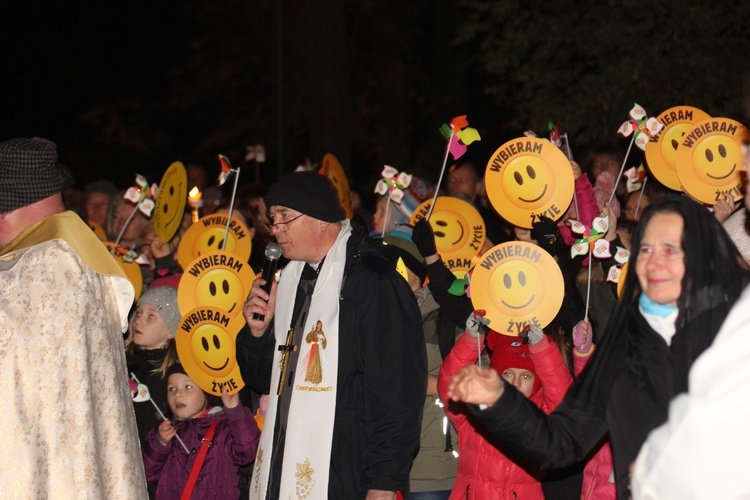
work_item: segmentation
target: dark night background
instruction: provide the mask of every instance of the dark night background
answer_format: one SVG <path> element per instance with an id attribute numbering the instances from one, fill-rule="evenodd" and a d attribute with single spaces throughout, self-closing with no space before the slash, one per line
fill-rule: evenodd
<path id="1" fill-rule="evenodd" d="M 440 0 L 218 1 L 47 2 L 0 0 L 1 84 L 3 100 L 0 140 L 21 136 L 42 136 L 57 142 L 60 160 L 71 168 L 80 185 L 104 176 L 127 188 L 138 171 L 156 183 L 171 161 L 202 162 L 213 176 L 219 170 L 216 153 L 226 154 L 236 165 L 244 165 L 245 145 L 264 144 L 268 152 L 262 178 L 269 182 L 307 159 L 317 163 L 326 152 L 335 153 L 352 179 L 361 182 L 378 175 L 384 163 L 405 171 L 418 166 L 438 173 L 445 144 L 436 129 L 456 115 L 464 114 L 483 137 L 468 152 L 482 166 L 502 143 L 531 128 L 542 135 L 550 118 L 569 134 L 578 159 L 597 141 L 618 139 L 616 131 L 635 101 L 653 116 L 674 105 L 696 105 L 712 115 L 748 121 L 742 105 L 750 69 L 750 2 L 660 1 L 544 1 Z M 243 182 L 252 180 L 252 169 L 243 170 Z"/>

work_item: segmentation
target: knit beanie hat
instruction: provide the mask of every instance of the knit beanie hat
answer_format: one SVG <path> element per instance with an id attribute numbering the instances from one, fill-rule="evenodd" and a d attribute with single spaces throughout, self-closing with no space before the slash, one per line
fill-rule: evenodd
<path id="1" fill-rule="evenodd" d="M 139 299 L 138 304 L 149 304 L 157 310 L 166 324 L 172 334 L 176 335 L 177 330 L 181 317 L 177 300 L 177 290 L 182 274 L 173 274 L 153 281 Z"/>
<path id="2" fill-rule="evenodd" d="M 183 366 L 179 359 L 170 365 L 165 373 L 164 378 L 165 388 L 168 383 L 169 377 L 175 373 L 179 373 L 187 376 Z"/>
<path id="3" fill-rule="evenodd" d="M 16 138 L 0 142 L 0 213 L 6 213 L 39 201 L 61 192 L 62 186 L 56 163 L 57 159 L 56 145 L 52 142 L 42 138 Z"/>
<path id="4" fill-rule="evenodd" d="M 303 171 L 290 174 L 284 177 L 270 187 L 265 199 L 266 207 L 277 205 L 287 207 L 319 220 L 329 222 L 337 222 L 346 219 L 346 214 L 341 206 L 337 192 L 330 180 L 326 177 L 313 171 Z"/>
<path id="5" fill-rule="evenodd" d="M 487 345 L 493 352 L 490 361 L 490 365 L 498 374 L 502 375 L 503 371 L 508 368 L 513 368 L 527 370 L 535 375 L 534 386 L 531 394 L 534 395 L 541 386 L 541 382 L 536 372 L 528 345 L 523 343 L 523 339 L 500 334 L 491 330 L 487 336 Z"/>

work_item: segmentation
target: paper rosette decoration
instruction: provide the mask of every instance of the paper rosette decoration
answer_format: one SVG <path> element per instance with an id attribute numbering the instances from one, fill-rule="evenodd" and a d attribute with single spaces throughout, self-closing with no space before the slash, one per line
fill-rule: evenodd
<path id="1" fill-rule="evenodd" d="M 608 272 L 606 281 L 619 284 L 623 269 L 629 260 L 630 252 L 625 248 L 617 246 L 613 257 L 617 265 L 611 266 Z"/>
<path id="2" fill-rule="evenodd" d="M 143 255 L 132 249 L 128 249 L 121 245 L 108 241 L 102 242 L 109 252 L 115 259 L 133 286 L 135 291 L 135 300 L 139 300 L 143 287 L 143 277 L 140 266 L 148 264 L 148 260 Z"/>
<path id="3" fill-rule="evenodd" d="M 404 189 L 408 188 L 411 183 L 412 176 L 404 172 L 400 172 L 392 166 L 385 165 L 381 173 L 382 178 L 377 183 L 375 187 L 375 193 L 384 196 L 388 196 L 389 200 L 395 203 L 400 204 L 404 196 Z"/>
<path id="4" fill-rule="evenodd" d="M 572 232 L 581 236 L 576 239 L 571 247 L 571 257 L 588 254 L 589 252 L 596 257 L 601 258 L 609 258 L 612 256 L 610 252 L 610 242 L 604 238 L 609 227 L 608 217 L 597 217 L 593 219 L 591 228 L 587 228 L 584 224 L 579 221 L 572 219 L 568 221 Z"/>
<path id="5" fill-rule="evenodd" d="M 295 172 L 308 171 L 314 170 L 318 168 L 318 163 L 312 163 L 310 159 L 305 157 L 305 161 L 301 164 L 300 164 L 295 168 Z"/>
<path id="6" fill-rule="evenodd" d="M 548 127 L 549 135 L 548 140 L 553 144 L 559 148 L 562 146 L 562 135 L 560 134 L 559 127 L 550 120 L 547 127 Z M 535 138 L 539 136 L 532 130 L 529 130 L 524 132 L 524 136 L 529 137 L 533 137 Z"/>
<path id="7" fill-rule="evenodd" d="M 124 197 L 127 200 L 135 204 L 138 210 L 148 217 L 150 217 L 154 207 L 154 199 L 158 194 L 158 188 L 156 184 L 152 184 L 149 188 L 147 181 L 144 176 L 136 173 L 136 185 L 131 187 L 125 192 Z"/>
<path id="8" fill-rule="evenodd" d="M 218 157 L 220 164 L 221 170 L 217 182 L 218 186 L 222 186 L 226 181 L 231 173 L 235 171 L 232 167 L 230 160 L 226 156 L 219 154 Z"/>
<path id="9" fill-rule="evenodd" d="M 452 119 L 449 124 L 442 124 L 440 131 L 444 138 L 449 141 L 448 149 L 454 160 L 458 160 L 467 150 L 467 146 L 476 141 L 482 140 L 477 130 L 471 127 L 468 127 L 469 123 L 465 114 Z"/>
<path id="10" fill-rule="evenodd" d="M 624 176 L 626 177 L 627 181 L 627 189 L 628 193 L 631 193 L 640 190 L 643 185 L 645 177 L 645 170 L 642 162 L 638 167 L 634 166 L 624 172 Z"/>
<path id="11" fill-rule="evenodd" d="M 134 249 L 129 249 L 121 245 L 115 245 L 112 250 L 114 256 L 121 258 L 123 262 L 128 263 L 135 263 L 141 265 L 148 265 L 149 262 L 146 256 L 138 252 Z"/>
<path id="12" fill-rule="evenodd" d="M 150 393 L 148 388 L 145 384 L 135 381 L 133 373 L 129 381 L 129 385 L 131 392 L 132 398 L 134 402 L 145 402 L 151 399 Z"/>
<path id="13" fill-rule="evenodd" d="M 647 116 L 646 112 L 641 106 L 636 103 L 629 113 L 631 118 L 623 123 L 618 130 L 618 133 L 625 137 L 629 137 L 632 133 L 635 144 L 644 152 L 649 141 L 650 137 L 657 135 L 665 125 L 655 118 Z"/>
<path id="14" fill-rule="evenodd" d="M 260 144 L 252 145 L 246 146 L 246 151 L 245 160 L 250 161 L 254 160 L 258 163 L 265 163 L 266 159 L 266 155 L 264 146 Z"/>
<path id="15" fill-rule="evenodd" d="M 584 224 L 576 220 L 568 220 L 572 232 L 581 236 L 576 239 L 571 247 L 571 256 L 574 257 L 581 255 L 586 255 L 590 253 L 590 257 L 603 258 L 613 258 L 620 266 L 627 262 L 630 253 L 625 249 L 621 247 L 617 246 L 614 258 L 611 252 L 610 242 L 604 238 L 609 228 L 609 218 L 606 216 L 594 218 L 591 228 L 586 228 Z M 620 267 L 614 266 L 608 271 L 607 281 L 609 281 L 617 283 L 620 275 Z"/>

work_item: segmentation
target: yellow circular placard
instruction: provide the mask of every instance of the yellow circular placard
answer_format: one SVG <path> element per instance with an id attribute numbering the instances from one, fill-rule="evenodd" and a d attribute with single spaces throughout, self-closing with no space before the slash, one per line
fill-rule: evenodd
<path id="1" fill-rule="evenodd" d="M 245 324 L 243 315 L 233 316 L 220 309 L 205 306 L 189 310 L 181 319 L 176 336 L 176 345 L 179 358 L 185 369 L 187 375 L 205 391 L 221 397 L 222 387 L 226 385 L 232 395 L 244 387 L 236 357 L 236 336 Z"/>
<path id="2" fill-rule="evenodd" d="M 473 259 L 480 253 L 486 238 L 486 226 L 479 212 L 469 203 L 456 197 L 442 196 L 437 198 L 436 203 L 429 220 L 435 237 L 435 241 L 438 252 L 449 269 L 458 277 L 463 277 L 473 264 Z M 419 205 L 414 211 L 410 221 L 412 225 L 418 221 L 426 218 L 432 204 L 431 198 Z"/>
<path id="3" fill-rule="evenodd" d="M 104 242 L 108 240 L 108 238 L 105 231 L 104 230 L 101 226 L 94 222 L 89 222 L 88 224 L 90 228 L 94 233 L 100 240 L 100 241 Z"/>
<path id="4" fill-rule="evenodd" d="M 618 297 L 621 297 L 624 289 L 624 285 L 626 278 L 628 270 L 629 265 L 629 261 L 623 265 L 621 269 L 621 273 L 617 285 L 617 293 Z"/>
<path id="5" fill-rule="evenodd" d="M 128 262 L 122 259 L 122 254 L 123 252 L 113 252 L 114 242 L 106 241 L 103 243 L 109 252 L 116 260 L 123 270 L 126 276 L 133 286 L 135 290 L 135 302 L 139 299 L 142 292 L 143 284 L 143 277 L 139 264 L 133 261 Z"/>
<path id="6" fill-rule="evenodd" d="M 471 280 L 471 299 L 475 309 L 483 309 L 487 312 L 486 316 L 491 320 L 490 327 L 499 333 L 510 336 L 517 336 L 528 323 L 543 328 L 551 322 L 560 310 L 564 293 L 564 284 L 561 270 L 552 256 L 537 245 L 520 241 L 502 243 L 492 248 L 481 257 L 474 269 Z"/>
<path id="7" fill-rule="evenodd" d="M 743 197 L 742 184 L 740 173 L 744 168 L 741 147 L 746 131 L 742 124 L 732 119 L 718 117 L 704 120 L 696 124 L 684 135 L 676 152 L 676 172 L 685 192 L 705 204 L 713 205 L 727 195 L 731 195 L 735 202 Z"/>
<path id="8" fill-rule="evenodd" d="M 184 315 L 188 311 L 196 307 L 204 306 L 222 309 L 232 316 L 242 315 L 242 309 L 244 302 L 250 291 L 255 274 L 250 265 L 237 255 L 229 252 L 216 251 L 198 257 L 185 269 L 178 288 L 178 301 L 180 313 Z"/>
<path id="9" fill-rule="evenodd" d="M 348 180 L 338 159 L 332 154 L 328 153 L 323 158 L 319 173 L 325 176 L 331 181 L 337 192 L 341 205 L 345 212 L 348 219 L 352 219 L 354 213 L 352 205 Z"/>
<path id="10" fill-rule="evenodd" d="M 226 230 L 228 218 L 226 214 L 214 214 L 203 217 L 189 227 L 181 239 L 177 254 L 178 262 L 183 269 L 187 268 L 193 260 L 200 256 L 208 253 L 222 250 L 223 241 L 227 234 L 227 240 L 223 251 L 234 253 L 247 262 L 250 256 L 252 245 L 252 239 L 246 224 L 235 217 L 231 218 L 228 234 Z"/>
<path id="11" fill-rule="evenodd" d="M 178 230 L 182 222 L 188 190 L 186 169 L 181 162 L 173 162 L 164 174 L 159 185 L 158 193 L 153 213 L 154 231 L 163 242 L 168 242 Z"/>
<path id="12" fill-rule="evenodd" d="M 573 198 L 574 188 L 574 177 L 571 165 L 564 153 L 552 143 L 538 138 L 522 137 L 507 142 L 497 149 L 488 162 L 485 174 L 485 181 L 488 197 L 495 210 L 505 219 L 518 227 L 531 228 L 533 223 L 543 215 L 555 221 L 564 215 Z"/>
<path id="13" fill-rule="evenodd" d="M 668 109 L 658 116 L 657 120 L 665 125 L 661 131 L 650 138 L 645 150 L 645 157 L 649 170 L 658 181 L 665 186 L 676 191 L 681 191 L 682 187 L 677 175 L 675 167 L 676 163 L 676 151 L 683 137 L 696 123 L 711 118 L 708 114 L 697 108 L 689 106 L 676 106 Z"/>

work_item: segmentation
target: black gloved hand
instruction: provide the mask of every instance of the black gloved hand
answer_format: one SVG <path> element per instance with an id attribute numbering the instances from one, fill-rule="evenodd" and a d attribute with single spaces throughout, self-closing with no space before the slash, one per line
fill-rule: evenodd
<path id="1" fill-rule="evenodd" d="M 531 231 L 531 237 L 536 240 L 539 246 L 551 253 L 553 248 L 559 237 L 557 223 L 546 216 L 542 216 L 539 220 L 533 223 Z"/>
<path id="2" fill-rule="evenodd" d="M 436 247 L 434 233 L 428 220 L 423 219 L 420 220 L 414 225 L 412 235 L 412 240 L 421 255 L 425 258 L 434 255 L 438 253 Z"/>

